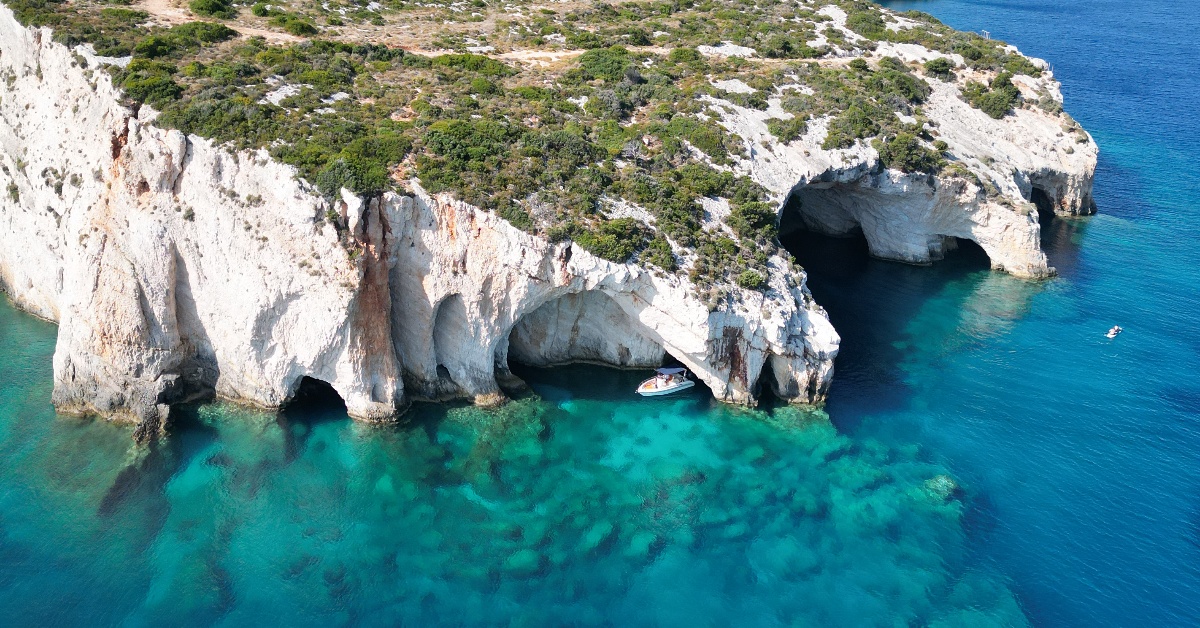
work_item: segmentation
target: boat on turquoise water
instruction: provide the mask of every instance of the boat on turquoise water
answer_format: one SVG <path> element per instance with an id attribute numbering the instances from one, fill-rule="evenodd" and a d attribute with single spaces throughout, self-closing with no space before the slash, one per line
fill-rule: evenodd
<path id="1" fill-rule="evenodd" d="M 641 396 L 660 396 L 667 395 L 691 388 L 695 385 L 694 381 L 690 380 L 686 369 L 677 367 L 656 369 L 656 375 L 642 382 L 635 391 Z"/>

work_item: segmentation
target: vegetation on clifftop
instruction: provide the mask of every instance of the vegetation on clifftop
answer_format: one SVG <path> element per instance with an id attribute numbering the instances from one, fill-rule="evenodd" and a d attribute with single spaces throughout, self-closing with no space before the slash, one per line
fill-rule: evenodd
<path id="1" fill-rule="evenodd" d="M 936 59 L 923 66 L 869 53 L 882 43 L 914 43 L 960 58 L 965 70 L 998 74 L 988 87 L 971 83 L 963 97 L 991 115 L 1002 115 L 1020 102 L 1010 79 L 1013 73 L 1037 74 L 1039 69 L 998 42 L 947 28 L 923 13 L 893 15 L 868 2 L 779 2 L 775 0 L 680 0 L 627 3 L 567 3 L 544 9 L 520 0 L 502 7 L 476 2 L 318 2 L 306 0 L 244 6 L 224 0 L 192 0 L 191 12 L 208 20 L 172 25 L 143 6 L 117 7 L 102 1 L 11 0 L 6 2 L 26 25 L 50 26 L 62 44 L 91 43 L 101 56 L 133 56 L 127 67 L 109 67 L 132 104 L 147 104 L 162 112 L 157 123 L 242 148 L 264 148 L 332 198 L 342 186 L 366 195 L 404 187 L 414 178 L 431 193 L 445 192 L 494 212 L 518 227 L 558 240 L 568 239 L 613 262 L 639 259 L 669 272 L 685 272 L 702 288 L 733 284 L 756 290 L 765 285 L 767 258 L 776 250 L 776 200 L 738 167 L 751 147 L 716 122 L 731 105 L 765 112 L 773 99 L 791 118 L 776 116 L 767 122 L 771 133 L 784 143 L 804 139 L 818 119 L 829 119 L 821 145 L 832 150 L 872 141 L 888 168 L 935 173 L 947 162 L 920 115 L 932 80 L 954 80 L 955 63 Z M 720 201 L 729 205 L 723 225 L 709 218 L 704 208 Z M 721 89 L 734 78 L 747 89 Z"/>

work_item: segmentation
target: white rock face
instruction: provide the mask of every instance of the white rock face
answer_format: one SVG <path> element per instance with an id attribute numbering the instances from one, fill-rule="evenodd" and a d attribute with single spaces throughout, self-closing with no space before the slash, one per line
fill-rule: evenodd
<path id="1" fill-rule="evenodd" d="M 208 395 L 274 408 L 290 400 L 305 376 L 327 382 L 344 398 L 351 416 L 372 421 L 390 418 L 411 399 L 473 398 L 483 404 L 501 400 L 510 356 L 541 364 L 583 359 L 628 366 L 652 366 L 669 353 L 697 374 L 720 400 L 753 404 L 764 365 L 771 364 L 770 387 L 785 399 L 819 403 L 827 389 L 839 338 L 797 274 L 782 258 L 771 259 L 770 290 L 745 294 L 711 313 L 688 280 L 598 259 L 573 244 L 554 244 L 516 229 L 500 218 L 462 203 L 426 195 L 414 183 L 414 196 L 386 195 L 368 202 L 346 194 L 331 206 L 296 178 L 294 171 L 259 152 L 232 153 L 196 137 L 156 128 L 151 110 L 129 111 L 94 58 L 78 57 L 39 29 L 24 29 L 0 6 L 0 78 L 6 78 L 0 101 L 0 284 L 20 306 L 61 325 L 54 361 L 54 402 L 63 412 L 94 413 L 137 421 L 143 437 L 158 429 L 170 403 Z"/>
<path id="2" fill-rule="evenodd" d="M 773 258 L 772 290 L 766 293 L 746 292 L 738 305 L 711 312 L 695 295 L 696 289 L 684 278 L 656 274 L 633 265 L 615 264 L 596 257 L 573 244 L 553 244 L 520 231 L 496 216 L 447 197 L 429 198 L 414 181 L 415 196 L 385 195 L 382 203 L 394 237 L 391 247 L 392 318 L 396 350 L 402 358 L 410 392 L 421 398 L 472 397 L 485 404 L 501 394 L 497 378 L 506 379 L 509 357 L 542 366 L 580 359 L 624 366 L 655 366 L 667 354 L 683 363 L 710 387 L 717 399 L 751 404 L 763 365 L 771 359 L 777 381 L 771 385 L 784 398 L 809 401 L 822 399 L 839 340 L 821 309 L 814 304 L 803 285 L 787 273 L 787 262 Z"/>
<path id="3" fill-rule="evenodd" d="M 567 294 L 543 305 L 521 320 L 510 335 L 508 346 L 508 358 L 527 363 L 566 363 L 582 361 L 616 365 L 624 367 L 646 367 L 662 365 L 664 358 L 664 348 L 644 333 L 611 297 L 597 291 Z"/>
<path id="4" fill-rule="evenodd" d="M 203 139 L 155 127 L 151 110 L 129 111 L 95 56 L 50 42 L 49 31 L 22 28 L 0 4 L 0 286 L 23 308 L 61 324 L 54 362 L 54 402 L 63 412 L 94 413 L 137 421 L 144 436 L 159 428 L 170 404 L 209 395 L 272 408 L 286 404 L 306 377 L 327 382 L 342 396 L 352 417 L 387 420 L 413 399 L 470 398 L 481 404 L 498 403 L 514 380 L 509 360 L 545 365 L 584 360 L 629 367 L 651 367 L 670 357 L 684 364 L 724 401 L 752 404 L 764 384 L 784 399 L 816 403 L 826 395 L 840 339 L 806 288 L 804 273 L 779 256 L 769 259 L 769 290 L 739 292 L 711 312 L 687 278 L 600 259 L 572 244 L 547 242 L 469 204 L 426 194 L 414 180 L 411 195 L 387 194 L 369 201 L 347 194 L 329 203 L 263 152 L 232 153 Z M 764 112 L 709 98 L 711 118 L 743 138 L 749 155 L 734 165 L 774 193 L 783 221 L 837 235 L 861 228 L 875 256 L 915 263 L 939 259 L 958 237 L 978 242 L 998 269 L 1033 278 L 1051 273 L 1040 246 L 1036 201 L 1061 214 L 1091 213 L 1096 149 L 1093 140 L 1064 116 L 1026 108 L 996 121 L 960 100 L 958 86 L 931 79 L 932 93 L 922 108 L 930 133 L 947 143 L 958 174 L 906 174 L 882 168 L 877 151 L 861 142 L 846 150 L 822 150 L 829 119 L 809 120 L 806 135 L 785 145 L 768 132 L 768 119 L 788 117 L 775 93 Z M 1058 86 L 1048 71 L 1040 78 L 1014 77 L 1027 100 L 1062 101 Z M 723 229 L 730 205 L 721 199 L 703 199 L 706 229 Z M 882 46 L 876 52 L 916 63 L 937 55 L 917 46 Z M 754 51 L 724 44 L 705 53 L 752 55 Z M 612 198 L 613 216 L 641 209 Z M 835 24 L 845 13 L 831 9 Z"/>
<path id="5" fill-rule="evenodd" d="M 963 238 L 980 244 L 996 268 L 1019 276 L 1040 277 L 1053 273 L 1040 246 L 1040 229 L 1035 201 L 1040 200 L 1058 215 L 1093 214 L 1092 185 L 1098 150 L 1090 135 L 1081 129 L 1069 130 L 1069 117 L 1024 107 L 997 121 L 962 100 L 956 85 L 930 78 L 932 92 L 922 107 L 931 134 L 946 143 L 953 162 L 960 166 L 958 174 L 906 174 L 882 168 L 877 150 L 860 142 L 847 149 L 825 150 L 821 147 L 827 133 L 829 119 L 810 120 L 805 135 L 787 145 L 774 138 L 766 123 L 773 118 L 789 118 L 774 98 L 763 112 L 714 98 L 707 99 L 720 124 L 743 139 L 749 155 L 737 167 L 780 198 L 783 225 L 800 225 L 837 236 L 861 229 L 876 257 L 912 263 L 927 263 L 941 258 L 949 238 Z M 1062 98 L 1058 84 L 1047 70 L 1039 79 L 1019 75 L 1013 79 L 1028 100 L 1049 99 L 1061 104 Z M 875 56 L 895 55 L 906 61 L 921 61 L 941 55 L 914 45 L 881 44 Z M 976 77 L 960 71 L 959 83 Z M 789 207 L 800 213 L 799 217 L 786 215 Z M 785 205 L 782 200 L 791 197 L 795 202 Z"/>

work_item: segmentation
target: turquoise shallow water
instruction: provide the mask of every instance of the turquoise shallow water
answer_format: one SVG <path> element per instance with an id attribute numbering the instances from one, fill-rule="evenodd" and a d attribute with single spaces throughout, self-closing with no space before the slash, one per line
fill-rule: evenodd
<path id="1" fill-rule="evenodd" d="M 1053 61 L 1072 111 L 1103 147 L 1096 192 L 1100 216 L 1051 224 L 1045 242 L 1061 277 L 1034 284 L 989 272 L 968 253 L 928 269 L 868 261 L 856 242 L 800 238 L 790 244 L 812 274 L 812 287 L 845 338 L 827 413 L 738 411 L 713 405 L 703 395 L 647 402 L 628 397 L 638 375 L 588 367 L 525 373 L 540 396 L 488 411 L 422 405 L 404 427 L 372 428 L 351 423 L 333 400 L 314 397 L 279 416 L 219 405 L 194 408 L 177 422 L 170 437 L 148 449 L 133 448 L 128 429 L 97 421 L 56 418 L 48 406 L 54 327 L 16 312 L 0 298 L 0 611 L 10 624 L 271 624 L 994 625 L 1200 625 L 1200 344 L 1195 155 L 1200 154 L 1200 47 L 1190 33 L 1200 14 L 1192 2 L 926 0 L 890 4 L 932 12 L 957 28 L 983 29 Z M 1101 333 L 1116 322 L 1128 331 L 1111 343 Z"/>
<path id="2" fill-rule="evenodd" d="M 131 446 L 130 430 L 97 421 L 55 418 L 46 407 L 52 327 L 6 308 L 2 312 L 0 479 L 0 607 L 20 624 L 115 623 L 142 625 L 184 619 L 191 624 L 502 624 L 761 625 L 854 623 L 887 624 L 896 616 L 932 623 L 975 617 L 1021 622 L 1017 601 L 995 576 L 972 565 L 961 497 L 915 446 L 897 447 L 838 434 L 824 415 L 783 408 L 769 414 L 714 406 L 705 392 L 651 403 L 629 399 L 639 375 L 585 367 L 526 373 L 541 395 L 492 412 L 430 405 L 418 407 L 405 427 L 371 428 L 348 421 L 336 399 L 315 397 L 278 416 L 219 405 L 197 408 L 176 422 L 169 438 L 145 450 Z"/>

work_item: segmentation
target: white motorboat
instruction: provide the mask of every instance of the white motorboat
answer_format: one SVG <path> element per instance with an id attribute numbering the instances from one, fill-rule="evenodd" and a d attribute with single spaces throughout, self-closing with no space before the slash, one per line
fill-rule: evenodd
<path id="1" fill-rule="evenodd" d="M 660 396 L 674 393 L 691 388 L 696 384 L 688 378 L 687 369 L 674 367 L 656 369 L 656 376 L 642 382 L 635 391 L 641 396 Z"/>

